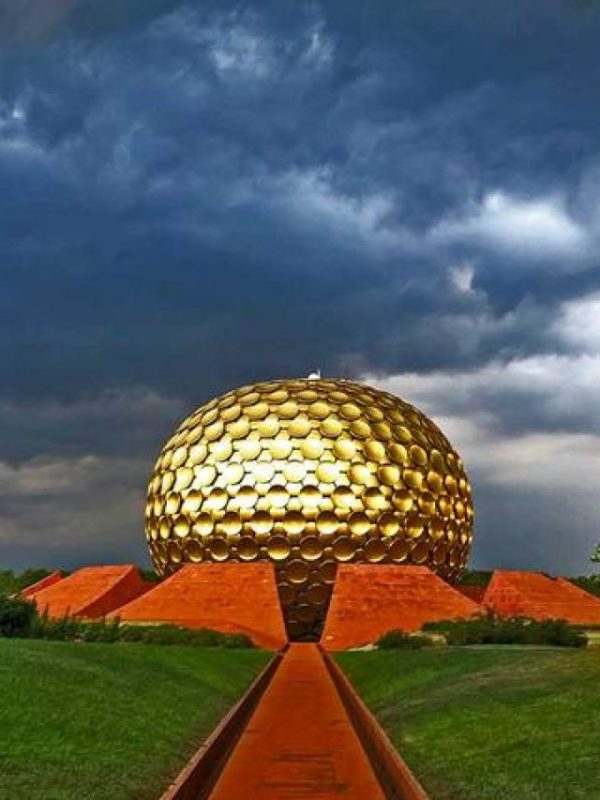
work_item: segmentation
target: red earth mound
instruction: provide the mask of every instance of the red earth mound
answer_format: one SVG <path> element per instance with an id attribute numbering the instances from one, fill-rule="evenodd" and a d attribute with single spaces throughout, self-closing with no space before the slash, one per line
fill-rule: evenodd
<path id="1" fill-rule="evenodd" d="M 20 594 L 23 598 L 29 599 L 35 594 L 43 589 L 53 585 L 59 581 L 64 579 L 63 573 L 59 571 L 54 571 L 49 575 L 32 584 L 21 591 Z"/>
<path id="2" fill-rule="evenodd" d="M 40 613 L 46 611 L 51 618 L 59 618 L 67 615 L 90 618 L 99 618 L 142 594 L 148 590 L 149 585 L 143 581 L 136 567 L 130 565 L 88 567 L 80 569 L 68 576 L 34 593 L 31 598 L 36 604 Z"/>
<path id="3" fill-rule="evenodd" d="M 448 584 L 426 567 L 412 566 L 351 564 L 339 566 L 321 643 L 327 650 L 339 650 L 366 645 L 375 641 L 383 634 L 393 629 L 400 629 L 407 632 L 419 630 L 425 622 L 466 617 L 479 613 L 480 607 Z"/>
<path id="4" fill-rule="evenodd" d="M 500 570 L 496 569 L 484 596 L 483 605 L 503 616 L 525 616 L 536 620 L 551 619 L 563 619 L 574 624 L 600 625 L 600 599 L 586 592 L 563 578 L 551 578 L 540 573 Z"/>
<path id="5" fill-rule="evenodd" d="M 129 622 L 164 622 L 192 628 L 205 628 L 227 633 L 242 633 L 248 635 L 256 645 L 270 649 L 279 649 L 286 643 L 287 638 L 276 585 L 273 565 L 266 563 L 205 563 L 186 565 L 173 575 L 154 587 L 150 592 L 116 610 L 111 616 L 119 616 L 121 620 Z"/>

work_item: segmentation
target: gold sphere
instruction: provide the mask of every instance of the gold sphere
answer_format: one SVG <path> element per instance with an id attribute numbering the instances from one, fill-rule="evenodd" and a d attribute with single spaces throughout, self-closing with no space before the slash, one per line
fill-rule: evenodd
<path id="1" fill-rule="evenodd" d="M 161 452 L 149 485 L 146 509 L 146 534 L 154 566 L 160 575 L 170 574 L 184 562 L 270 560 L 275 563 L 280 596 L 290 638 L 318 638 L 324 619 L 339 562 L 425 564 L 446 579 L 457 578 L 466 565 L 472 540 L 473 510 L 470 487 L 460 459 L 440 429 L 418 409 L 389 393 L 348 380 L 299 379 L 263 382 L 234 390 L 207 403 L 183 421 Z"/>

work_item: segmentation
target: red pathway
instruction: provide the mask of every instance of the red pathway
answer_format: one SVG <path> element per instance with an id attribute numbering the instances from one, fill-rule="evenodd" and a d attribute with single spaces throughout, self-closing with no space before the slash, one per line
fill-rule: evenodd
<path id="1" fill-rule="evenodd" d="M 384 800 L 384 795 L 317 647 L 313 644 L 291 644 L 229 759 L 211 795 L 209 800 L 240 800 L 245 797 L 255 800 L 339 800 Z"/>

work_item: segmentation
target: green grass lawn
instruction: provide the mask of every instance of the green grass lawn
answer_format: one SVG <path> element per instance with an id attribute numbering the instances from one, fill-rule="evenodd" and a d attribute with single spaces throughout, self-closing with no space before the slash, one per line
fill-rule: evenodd
<path id="1" fill-rule="evenodd" d="M 512 649 L 506 648 L 450 648 L 416 651 L 355 652 L 338 654 L 338 661 L 367 704 L 372 708 L 402 755 L 434 800 L 590 800 L 600 797 L 600 650 Z"/>
<path id="2" fill-rule="evenodd" d="M 91 644 L 0 638 L 0 800 L 152 800 L 158 796 L 270 657 L 261 651 L 134 644 Z"/>

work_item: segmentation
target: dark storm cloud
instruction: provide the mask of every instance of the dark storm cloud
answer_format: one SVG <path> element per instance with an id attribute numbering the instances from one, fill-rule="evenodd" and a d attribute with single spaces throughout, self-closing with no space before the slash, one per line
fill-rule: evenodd
<path id="1" fill-rule="evenodd" d="M 502 376 L 490 387 L 473 385 L 468 400 L 445 392 L 447 413 L 485 417 L 487 429 L 503 433 L 597 431 L 597 394 L 586 389 L 582 358 L 597 358 L 600 343 L 576 336 L 578 313 L 593 327 L 593 299 L 600 286 L 600 108 L 594 96 L 600 73 L 597 45 L 600 17 L 596 8 L 544 2 L 512 3 L 498 15 L 476 3 L 216 3 L 31 0 L 0 3 L 0 268 L 0 419 L 5 463 L 39 470 L 38 457 L 74 462 L 92 453 L 108 472 L 119 457 L 150 461 L 160 440 L 187 409 L 232 386 L 264 377 L 302 375 L 319 365 L 328 374 L 392 376 L 410 373 L 485 377 L 492 363 Z M 7 505 L 5 530 L 37 530 L 40 508 L 56 530 L 65 529 L 57 494 L 48 499 Z M 515 384 L 510 364 L 555 357 L 548 380 L 531 386 Z M 89 523 L 99 506 L 89 486 L 79 498 Z M 569 364 L 578 402 L 556 382 Z M 556 403 L 542 401 L 550 385 L 559 398 Z M 118 513 L 101 523 L 110 530 Z"/>
<path id="2" fill-rule="evenodd" d="M 103 0 L 102 4 L 91 0 L 3 0 L 0 6 L 0 37 L 8 41 L 32 44 L 51 40 L 72 33 L 97 37 L 129 25 L 138 25 L 176 6 L 176 0 L 146 0 L 142 3 L 137 0 Z"/>

